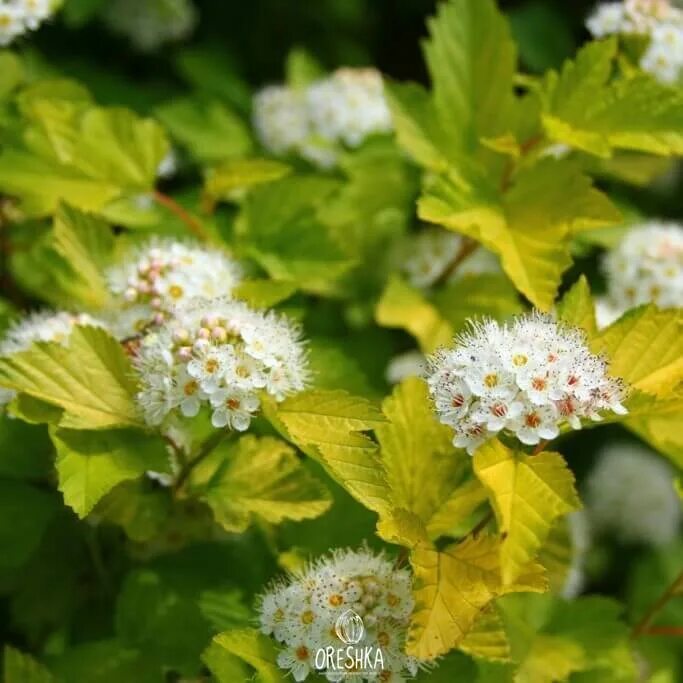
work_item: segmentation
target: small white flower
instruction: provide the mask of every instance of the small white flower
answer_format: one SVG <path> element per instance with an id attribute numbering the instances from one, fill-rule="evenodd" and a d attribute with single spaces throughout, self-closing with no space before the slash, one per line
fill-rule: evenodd
<path id="1" fill-rule="evenodd" d="M 675 539 L 680 528 L 681 504 L 673 485 L 674 472 L 671 467 L 656 454 L 641 446 L 625 444 L 619 445 L 614 444 L 604 448 L 587 480 L 586 493 L 586 509 L 590 520 L 597 532 L 612 533 L 622 542 L 661 546 Z"/>
<path id="2" fill-rule="evenodd" d="M 274 85 L 265 87 L 256 94 L 253 101 L 252 112 L 253 125 L 262 145 L 273 154 L 280 155 L 296 151 L 304 144 L 310 134 L 310 127 L 303 93 L 287 87 Z"/>
<path id="3" fill-rule="evenodd" d="M 277 659 L 278 665 L 292 674 L 295 680 L 303 680 L 315 671 L 315 655 L 322 648 L 342 649 L 344 658 L 348 642 L 341 640 L 338 631 L 338 620 L 350 609 L 355 636 L 360 638 L 359 647 L 380 648 L 385 669 L 381 672 L 356 672 L 359 680 L 376 680 L 379 673 L 382 680 L 403 680 L 403 674 L 414 675 L 417 671 L 417 662 L 405 654 L 406 631 L 413 608 L 412 578 L 408 570 L 398 569 L 382 555 L 362 549 L 357 551 L 340 550 L 320 559 L 271 589 L 262 596 L 259 607 L 259 618 L 262 632 L 275 638 L 282 646 Z M 329 681 L 343 680 L 344 671 L 320 670 Z"/>
<path id="4" fill-rule="evenodd" d="M 258 394 L 262 389 L 279 401 L 304 388 L 308 379 L 307 353 L 298 328 L 283 317 L 250 309 L 243 303 L 219 297 L 215 299 L 191 299 L 175 309 L 171 318 L 155 332 L 145 337 L 134 360 L 142 385 L 138 400 L 149 424 L 160 424 L 170 415 L 179 412 L 185 417 L 194 417 L 204 405 L 211 410 L 213 427 L 245 431 L 260 405 Z M 259 329 L 258 358 L 249 352 L 254 347 L 253 329 Z M 243 336 L 243 330 L 250 330 L 251 344 Z"/>
<path id="5" fill-rule="evenodd" d="M 616 318 L 631 307 L 651 302 L 662 308 L 672 308 L 680 306 L 683 299 L 683 227 L 674 223 L 647 222 L 630 230 L 617 246 L 608 253 L 603 264 L 607 282 L 608 293 L 606 302 L 612 308 L 611 312 Z"/>
<path id="6" fill-rule="evenodd" d="M 386 368 L 385 377 L 388 384 L 396 384 L 408 377 L 422 377 L 426 368 L 424 354 L 416 350 L 405 352 L 393 357 Z"/>
<path id="7" fill-rule="evenodd" d="M 8 45 L 16 38 L 31 30 L 35 30 L 53 14 L 53 0 L 2 0 L 0 4 L 0 46 Z"/>
<path id="8" fill-rule="evenodd" d="M 427 381 L 434 408 L 441 422 L 454 429 L 454 445 L 467 449 L 469 453 L 501 430 L 513 434 L 524 444 L 531 445 L 557 437 L 563 423 L 579 430 L 582 419 L 601 419 L 600 413 L 608 410 L 622 415 L 625 411 L 622 402 L 624 390 L 620 381 L 609 376 L 605 360 L 591 353 L 580 331 L 555 321 L 548 315 L 535 313 L 517 317 L 511 324 L 502 326 L 493 321 L 473 324 L 471 331 L 456 338 L 453 348 L 439 350 L 428 359 Z"/>

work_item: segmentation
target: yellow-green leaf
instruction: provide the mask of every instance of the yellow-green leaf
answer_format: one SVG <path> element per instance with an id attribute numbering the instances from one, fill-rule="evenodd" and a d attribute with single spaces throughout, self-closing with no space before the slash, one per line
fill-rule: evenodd
<path id="1" fill-rule="evenodd" d="M 474 453 L 474 471 L 489 492 L 502 536 L 500 559 L 503 583 L 508 585 L 513 583 L 536 554 L 549 534 L 552 525 L 557 518 L 582 507 L 575 488 L 574 476 L 559 453 L 545 452 L 532 456 L 514 452 L 495 439 L 484 444 Z"/>
<path id="2" fill-rule="evenodd" d="M 452 341 L 453 330 L 450 324 L 442 318 L 437 309 L 424 298 L 423 294 L 399 278 L 395 277 L 390 280 L 377 305 L 375 316 L 378 323 L 383 326 L 404 329 L 415 337 L 423 351 L 430 352 L 441 346 L 446 345 Z"/>
<path id="3" fill-rule="evenodd" d="M 495 537 L 481 535 L 477 537 L 470 537 L 441 551 L 424 542 L 420 542 L 411 553 L 411 563 L 415 576 L 415 605 L 405 651 L 421 660 L 432 660 L 460 644 L 471 630 L 476 620 L 493 599 L 506 592 L 517 590 L 530 591 L 543 591 L 546 587 L 542 568 L 537 565 L 530 565 L 526 574 L 519 577 L 519 586 L 514 585 L 504 588 L 501 582 L 500 565 L 500 541 Z"/>
<path id="4" fill-rule="evenodd" d="M 354 497 L 371 510 L 384 512 L 389 510 L 389 490 L 377 458 L 377 445 L 364 433 L 376 428 L 386 421 L 381 412 L 367 399 L 352 396 L 344 391 L 322 390 L 310 390 L 291 397 L 279 404 L 264 399 L 264 413 L 278 432 L 310 456 L 320 461 L 334 479 L 344 486 Z"/>
<path id="5" fill-rule="evenodd" d="M 595 318 L 595 309 L 587 279 L 583 274 L 579 279 L 565 295 L 558 305 L 557 309 L 558 317 L 573 326 L 585 330 L 589 338 L 593 338 L 597 333 L 597 326 Z"/>
<path id="6" fill-rule="evenodd" d="M 204 498 L 213 510 L 217 520 L 225 529 L 235 532 L 245 531 L 255 516 L 275 525 L 286 519 L 299 520 L 317 517 L 328 509 L 331 503 L 331 497 L 325 486 L 306 469 L 292 448 L 278 438 L 247 436 L 221 450 L 222 459 L 216 472 L 209 482 Z"/>
<path id="7" fill-rule="evenodd" d="M 278 667 L 276 660 L 278 651 L 275 642 L 255 629 L 245 628 L 226 631 L 215 636 L 212 641 L 212 645 L 216 645 L 245 662 L 256 671 L 255 680 L 259 683 L 286 683 L 287 679 L 283 670 Z"/>
<path id="8" fill-rule="evenodd" d="M 64 409 L 64 413 L 59 423 L 63 427 L 75 429 L 98 429 L 142 425 L 134 399 L 136 388 L 129 361 L 118 342 L 101 328 L 76 326 L 73 330 L 67 347 L 57 343 L 36 343 L 28 350 L 0 359 L 0 385 L 28 395 Z"/>
<path id="9" fill-rule="evenodd" d="M 213 200 L 235 200 L 247 190 L 254 186 L 275 181 L 291 173 L 292 168 L 284 163 L 273 160 L 263 159 L 238 159 L 225 162 L 207 172 L 205 183 L 205 191 Z"/>
<path id="10" fill-rule="evenodd" d="M 552 306 L 563 272 L 571 265 L 570 240 L 575 231 L 617 222 L 621 215 L 603 194 L 592 187 L 590 179 L 582 173 L 572 161 L 545 159 L 519 172 L 509 190 L 501 197 L 479 169 L 468 178 L 452 173 L 431 179 L 418 203 L 418 213 L 421 218 L 467 235 L 499 255 L 503 269 L 518 289 L 537 307 L 546 310 Z"/>
<path id="11" fill-rule="evenodd" d="M 100 499 L 121 482 L 137 478 L 149 471 L 165 472 L 169 470 L 169 457 L 163 440 L 159 437 L 132 430 L 113 430 L 83 431 L 51 428 L 50 433 L 57 452 L 56 467 L 58 478 L 58 488 L 63 494 L 65 504 L 72 508 L 81 518 L 86 516 Z"/>
<path id="12" fill-rule="evenodd" d="M 501 615 L 495 605 L 491 605 L 482 612 L 475 622 L 472 628 L 459 645 L 459 649 L 472 657 L 504 662 L 510 661 L 511 655 L 510 646 Z"/>
<path id="13" fill-rule="evenodd" d="M 683 312 L 679 309 L 659 310 L 653 306 L 644 306 L 629 312 L 599 334 L 591 345 L 596 352 L 604 353 L 610 361 L 610 371 L 614 376 L 621 377 L 632 387 L 658 397 L 665 397 L 683 381 Z"/>

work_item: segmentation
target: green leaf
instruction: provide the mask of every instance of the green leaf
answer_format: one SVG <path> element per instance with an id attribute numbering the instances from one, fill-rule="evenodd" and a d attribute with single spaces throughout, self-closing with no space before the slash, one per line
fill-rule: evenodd
<path id="1" fill-rule="evenodd" d="M 416 582 L 415 595 L 416 605 L 413 613 L 405 651 L 421 660 L 432 660 L 460 644 L 471 630 L 475 622 L 482 612 L 496 597 L 510 591 L 534 591 L 545 590 L 546 585 L 542 575 L 542 568 L 537 565 L 528 566 L 526 575 L 519 577 L 515 585 L 504 588 L 501 582 L 500 569 L 500 542 L 494 537 L 481 535 L 450 546 L 440 552 L 424 542 L 419 543 L 411 553 L 411 560 Z"/>
<path id="2" fill-rule="evenodd" d="M 449 344 L 452 340 L 454 332 L 450 324 L 442 318 L 436 308 L 425 299 L 423 294 L 400 278 L 394 275 L 389 281 L 377 305 L 375 312 L 375 318 L 381 326 L 405 329 L 417 339 L 423 352 L 431 352 L 441 346 Z"/>
<path id="3" fill-rule="evenodd" d="M 573 161 L 544 159 L 534 165 L 520 170 L 502 200 L 480 170 L 468 180 L 453 173 L 435 178 L 427 185 L 418 205 L 418 214 L 423 219 L 465 234 L 500 256 L 503 269 L 515 285 L 536 307 L 547 310 L 552 304 L 563 273 L 571 265 L 570 243 L 573 232 L 617 222 L 621 217 L 604 194 L 593 188 L 590 179 L 582 174 Z"/>
<path id="4" fill-rule="evenodd" d="M 382 409 L 388 421 L 375 429 L 380 448 L 380 456 L 393 505 L 415 514 L 428 528 L 435 515 L 439 515 L 435 525 L 437 529 L 453 526 L 464 519 L 485 500 L 486 494 L 478 483 L 461 485 L 469 464 L 467 456 L 453 447 L 451 430 L 437 421 L 432 409 L 425 382 L 416 378 L 409 378 L 396 387 L 391 395 L 383 401 Z"/>
<path id="5" fill-rule="evenodd" d="M 296 291 L 296 286 L 289 282 L 284 282 L 262 279 L 255 279 L 241 281 L 233 291 L 234 298 L 245 300 L 251 306 L 257 308 L 270 308 L 291 297 Z"/>
<path id="6" fill-rule="evenodd" d="M 45 532 L 58 509 L 54 495 L 22 482 L 0 479 L 0 546 L 3 550 L 0 556 L 0 568 L 4 569 L 21 567 L 37 549 Z"/>
<path id="7" fill-rule="evenodd" d="M 472 628 L 458 646 L 460 650 L 476 658 L 481 658 L 491 661 L 508 662 L 511 658 L 511 651 L 503 620 L 499 611 L 494 604 L 482 611 Z"/>
<path id="8" fill-rule="evenodd" d="M 56 343 L 36 343 L 28 350 L 0 359 L 0 385 L 22 392 L 63 409 L 64 413 L 59 423 L 63 427 L 74 429 L 100 429 L 116 427 L 141 425 L 134 399 L 135 385 L 131 375 L 130 363 L 120 346 L 104 329 L 89 327 L 75 327 L 71 333 L 68 348 Z"/>
<path id="9" fill-rule="evenodd" d="M 133 430 L 82 431 L 52 428 L 51 437 L 57 452 L 56 466 L 58 477 L 58 487 L 64 496 L 64 502 L 82 518 L 89 514 L 99 500 L 121 482 L 137 478 L 147 471 L 163 472 L 169 470 L 169 457 L 161 437 L 149 435 Z"/>
<path id="10" fill-rule="evenodd" d="M 249 680 L 250 675 L 248 667 L 244 662 L 213 640 L 202 654 L 202 660 L 218 683 L 232 683 L 235 681 L 244 681 Z"/>
<path id="11" fill-rule="evenodd" d="M 481 446 L 474 454 L 474 469 L 477 476 L 489 492 L 502 536 L 500 561 L 504 585 L 513 583 L 540 549 L 548 535 L 554 521 L 559 517 L 580 508 L 581 504 L 574 486 L 574 477 L 559 453 L 545 452 L 530 456 L 514 452 L 495 439 Z"/>
<path id="12" fill-rule="evenodd" d="M 585 330 L 589 338 L 593 338 L 597 333 L 597 326 L 595 318 L 595 306 L 591 294 L 589 284 L 584 274 L 579 279 L 565 295 L 558 305 L 557 309 L 558 317 L 570 325 Z"/>
<path id="13" fill-rule="evenodd" d="M 5 148 L 0 156 L 0 189 L 7 194 L 19 196 L 23 209 L 29 216 L 43 216 L 53 213 L 62 199 L 83 210 L 99 211 L 108 203 L 125 196 L 148 192 L 154 187 L 158 166 L 169 148 L 160 125 L 150 119 L 142 119 L 126 109 L 92 107 L 81 101 L 34 97 L 25 107 L 28 120 L 21 145 Z"/>
<path id="14" fill-rule="evenodd" d="M 543 122 L 546 133 L 551 139 L 602 157 L 610 157 L 613 149 L 629 149 L 663 155 L 683 154 L 683 96 L 679 88 L 660 84 L 654 77 L 642 73 L 632 77 L 611 79 L 617 53 L 617 40 L 611 39 L 590 43 L 579 52 L 574 62 L 566 62 L 560 74 L 552 72 L 547 77 L 543 94 L 544 107 Z"/>
<path id="15" fill-rule="evenodd" d="M 516 52 L 507 22 L 492 0 L 451 0 L 440 5 L 436 16 L 427 21 L 430 36 L 423 46 L 433 86 L 433 100 L 436 113 L 441 121 L 452 122 L 449 132 L 458 138 L 458 146 L 464 150 L 473 149 L 480 137 L 492 137 L 506 126 L 504 118 L 512 96 L 513 77 L 516 69 Z"/>
<path id="16" fill-rule="evenodd" d="M 6 683 L 54 683 L 54 678 L 44 666 L 30 656 L 19 651 L 9 646 L 5 646 L 3 656 L 4 661 L 3 672 L 3 681 Z"/>
<path id="17" fill-rule="evenodd" d="M 252 158 L 254 159 L 237 159 L 224 162 L 208 171 L 206 175 L 204 190 L 207 196 L 212 200 L 224 200 L 229 201 L 238 200 L 245 192 L 256 186 L 269 183 L 280 179 L 290 174 L 293 170 L 290 166 L 275 160 Z"/>
<path id="18" fill-rule="evenodd" d="M 87 214 L 65 204 L 60 204 L 55 215 L 52 230 L 49 236 L 52 248 L 64 263 L 66 271 L 60 279 L 60 283 L 72 299 L 88 309 L 104 308 L 109 302 L 110 294 L 103 272 L 111 257 L 114 246 L 114 237 L 109 226 L 103 221 L 90 214 Z"/>
<path id="19" fill-rule="evenodd" d="M 375 393 L 368 380 L 355 358 L 351 355 L 342 340 L 324 337 L 314 337 L 309 340 L 309 365 L 315 388 L 335 390 L 340 389 L 359 396 L 372 397 Z"/>
<path id="20" fill-rule="evenodd" d="M 279 404 L 264 401 L 264 413 L 278 432 L 306 453 L 320 462 L 334 479 L 344 486 L 354 498 L 370 509 L 378 512 L 388 511 L 389 491 L 377 459 L 377 446 L 364 432 L 377 428 L 386 420 L 381 412 L 368 400 L 352 396 L 342 391 L 309 390 L 291 397 Z"/>
<path id="21" fill-rule="evenodd" d="M 463 329 L 469 319 L 486 317 L 501 320 L 523 311 L 516 291 L 508 279 L 504 275 L 490 274 L 480 274 L 478 275 L 467 275 L 437 291 L 433 298 L 433 303 L 441 314 L 450 324 L 456 333 Z"/>
<path id="22" fill-rule="evenodd" d="M 249 129 L 243 121 L 218 100 L 193 97 L 177 98 L 157 108 L 156 113 L 161 121 L 168 129 L 173 137 L 177 140 L 200 162 L 213 162 L 246 155 L 251 151 L 252 145 Z"/>
<path id="23" fill-rule="evenodd" d="M 13 91 L 22 81 L 24 76 L 22 63 L 19 57 L 10 51 L 4 50 L 0 50 L 0 100 L 3 99 Z"/>
<path id="24" fill-rule="evenodd" d="M 334 280 L 351 268 L 353 264 L 316 215 L 319 207 L 340 185 L 332 179 L 310 176 L 296 176 L 282 179 L 256 188 L 248 194 L 236 226 L 240 246 L 265 269 L 273 279 L 291 282 L 305 291 L 324 294 L 335 292 Z"/>
<path id="25" fill-rule="evenodd" d="M 651 305 L 631 310 L 597 336 L 592 343 L 592 347 L 595 352 L 604 353 L 610 361 L 610 374 L 620 377 L 631 387 L 658 397 L 666 397 L 678 386 L 683 378 L 683 312 L 677 309 L 660 310 Z"/>
<path id="26" fill-rule="evenodd" d="M 286 61 L 285 69 L 287 85 L 292 88 L 305 88 L 316 80 L 324 77 L 325 73 L 324 69 L 314 57 L 306 50 L 298 47 L 289 50 Z"/>
<path id="27" fill-rule="evenodd" d="M 331 504 L 331 497 L 322 483 L 306 470 L 292 448 L 277 438 L 246 436 L 222 450 L 223 459 L 208 484 L 204 498 L 212 509 L 219 524 L 229 531 L 238 532 L 245 531 L 255 517 L 272 524 L 277 524 L 286 519 L 299 520 L 315 518 L 325 512 Z"/>
<path id="28" fill-rule="evenodd" d="M 285 672 L 280 669 L 276 663 L 277 647 L 273 640 L 254 629 L 246 629 L 230 630 L 215 636 L 212 642 L 213 657 L 217 657 L 214 645 L 219 647 L 247 663 L 250 667 L 256 671 L 255 681 L 259 683 L 286 683 Z"/>

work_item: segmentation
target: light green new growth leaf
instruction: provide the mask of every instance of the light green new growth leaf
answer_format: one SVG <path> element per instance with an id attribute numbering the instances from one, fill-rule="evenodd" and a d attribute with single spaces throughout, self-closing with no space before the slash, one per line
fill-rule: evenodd
<path id="1" fill-rule="evenodd" d="M 558 317 L 569 325 L 583 329 L 587 334 L 589 338 L 593 338 L 597 333 L 597 326 L 595 318 L 595 306 L 591 294 L 589 285 L 586 278 L 583 274 L 558 304 L 557 309 Z"/>
<path id="2" fill-rule="evenodd" d="M 3 679 L 4 683 L 53 683 L 55 680 L 50 672 L 40 663 L 32 657 L 17 650 L 9 646 L 5 646 L 3 653 L 4 664 L 3 667 Z"/>
<path id="3" fill-rule="evenodd" d="M 495 661 L 506 662 L 510 661 L 511 656 L 510 645 L 500 613 L 494 604 L 482 612 L 471 629 L 459 645 L 459 649 L 472 657 Z"/>
<path id="4" fill-rule="evenodd" d="M 99 429 L 141 425 L 134 397 L 136 389 L 129 361 L 119 343 L 102 329 L 91 327 L 74 327 L 67 347 L 54 343 L 36 343 L 28 350 L 0 359 L 0 385 L 21 392 L 64 409 L 64 414 L 59 423 L 62 427 L 74 429 Z"/>
<path id="5" fill-rule="evenodd" d="M 544 108 L 543 123 L 547 134 L 551 139 L 602 157 L 609 157 L 615 148 L 636 150 L 663 155 L 683 154 L 683 95 L 679 88 L 661 84 L 653 77 L 643 73 L 630 77 L 613 78 L 617 48 L 616 39 L 611 39 L 590 43 L 579 52 L 575 61 L 565 63 L 560 75 L 552 71 L 546 79 L 543 95 Z"/>
<path id="6" fill-rule="evenodd" d="M 419 543 L 411 553 L 411 560 L 416 582 L 414 594 L 416 605 L 414 609 L 405 651 L 421 660 L 432 660 L 460 644 L 465 638 L 484 609 L 498 596 L 511 591 L 543 591 L 546 587 L 542 567 L 530 564 L 524 576 L 520 576 L 517 584 L 506 587 L 501 584 L 500 543 L 496 537 L 482 535 L 477 537 L 469 537 L 460 543 L 450 546 L 441 552 L 425 542 Z"/>
<path id="7" fill-rule="evenodd" d="M 514 582 L 542 546 L 556 518 L 582 507 L 575 488 L 574 477 L 559 453 L 545 452 L 531 456 L 513 452 L 495 439 L 481 446 L 474 454 L 474 469 L 477 476 L 489 492 L 503 539 L 501 545 L 501 565 L 503 584 L 508 585 Z"/>
<path id="8" fill-rule="evenodd" d="M 441 317 L 436 308 L 425 299 L 423 294 L 398 277 L 392 277 L 389 282 L 378 303 L 375 313 L 375 317 L 378 323 L 383 326 L 405 329 L 416 338 L 424 352 L 431 352 L 440 346 L 448 345 L 453 339 L 453 330 L 449 323 Z"/>
<path id="9" fill-rule="evenodd" d="M 279 404 L 264 400 L 264 413 L 278 432 L 324 466 L 333 478 L 345 487 L 357 500 L 370 509 L 380 513 L 389 511 L 389 491 L 378 461 L 376 444 L 363 433 L 379 427 L 386 420 L 381 412 L 368 400 L 354 397 L 343 391 L 310 390 L 291 397 Z"/>
<path id="10" fill-rule="evenodd" d="M 418 214 L 423 219 L 462 233 L 478 241 L 500 256 L 503 269 L 515 285 L 536 307 L 547 310 L 552 304 L 563 273 L 571 264 L 570 241 L 574 233 L 580 230 L 618 222 L 620 215 L 604 194 L 593 188 L 590 179 L 571 161 L 544 159 L 533 166 L 520 171 L 501 200 L 496 191 L 479 171 L 469 178 L 457 177 L 451 174 L 433 179 L 427 186 L 418 204 Z"/>
<path id="11" fill-rule="evenodd" d="M 111 257 L 111 253 L 114 247 L 114 236 L 106 223 L 92 215 L 84 213 L 65 204 L 60 204 L 55 215 L 51 234 L 53 250 L 65 261 L 68 272 L 68 282 L 63 283 L 78 301 L 88 308 L 105 308 L 110 298 L 109 289 L 103 274 L 104 265 Z"/>
<path id="12" fill-rule="evenodd" d="M 245 662 L 256 671 L 255 680 L 259 683 L 286 683 L 287 679 L 284 671 L 279 668 L 276 662 L 277 654 L 277 647 L 273 640 L 254 629 L 242 629 L 232 630 L 216 635 L 211 644 L 216 645 Z"/>
<path id="13" fill-rule="evenodd" d="M 246 530 L 254 517 L 259 518 L 276 525 L 286 519 L 297 520 L 309 519 L 319 516 L 328 509 L 331 503 L 331 497 L 324 485 L 306 470 L 292 448 L 277 438 L 246 436 L 233 445 L 229 446 L 218 470 L 209 483 L 204 497 L 214 512 L 217 521 L 228 531 L 239 532 Z"/>
<path id="14" fill-rule="evenodd" d="M 425 382 L 416 378 L 410 378 L 403 381 L 383 403 L 383 412 L 389 421 L 374 428 L 380 447 L 380 457 L 393 505 L 417 516 L 433 536 L 451 531 L 455 525 L 468 517 L 486 498 L 485 491 L 475 479 L 462 484 L 467 463 L 463 452 L 453 448 L 451 430 L 439 423 L 433 413 Z"/>
<path id="15" fill-rule="evenodd" d="M 63 94 L 60 89 L 58 97 L 47 93 L 27 99 L 24 109 L 28 120 L 23 139 L 23 146 L 6 147 L 0 156 L 0 189 L 7 194 L 18 196 L 26 213 L 32 216 L 43 216 L 54 212 L 62 199 L 81 209 L 96 211 L 102 209 L 106 204 L 122 197 L 151 191 L 155 183 L 158 166 L 169 148 L 162 129 L 154 120 L 141 118 L 126 109 L 93 107 L 84 98 L 74 99 L 71 93 Z"/>
<path id="16" fill-rule="evenodd" d="M 233 291 L 233 298 L 240 299 L 245 301 L 251 306 L 257 308 L 270 308 L 278 304 L 287 299 L 294 294 L 296 290 L 296 286 L 289 282 L 285 282 L 263 279 L 255 279 L 241 281 Z"/>
<path id="17" fill-rule="evenodd" d="M 516 68 L 516 51 L 507 22 L 492 0 L 451 0 L 440 5 L 436 16 L 427 21 L 430 38 L 422 45 L 432 81 L 434 106 L 440 121 L 450 123 L 449 133 L 455 137 L 463 150 L 472 150 L 478 143 L 479 138 L 495 136 L 505 128 L 505 115 L 511 101 L 514 72 Z"/>
<path id="18" fill-rule="evenodd" d="M 121 482 L 138 478 L 148 471 L 165 472 L 169 470 L 169 456 L 162 438 L 133 430 L 113 430 L 85 431 L 51 428 L 50 433 L 57 452 L 56 466 L 58 478 L 58 488 L 64 496 L 64 502 L 82 518 L 89 514 L 99 500 Z"/>
<path id="19" fill-rule="evenodd" d="M 175 99 L 157 108 L 156 112 L 159 118 L 177 140 L 200 162 L 213 162 L 246 155 L 252 150 L 252 144 L 249 129 L 245 123 L 218 100 L 204 100 L 192 97 Z"/>
<path id="20" fill-rule="evenodd" d="M 232 201 L 238 199 L 248 190 L 255 186 L 272 182 L 290 174 L 293 170 L 290 166 L 278 161 L 266 159 L 238 159 L 224 162 L 207 171 L 204 188 L 207 195 L 213 200 L 221 200 Z"/>
<path id="21" fill-rule="evenodd" d="M 632 310 L 599 334 L 592 343 L 593 350 L 599 353 L 604 353 L 610 362 L 610 374 L 620 377 L 632 388 L 663 398 L 670 394 L 683 380 L 683 313 L 680 309 L 660 310 L 651 305 Z"/>

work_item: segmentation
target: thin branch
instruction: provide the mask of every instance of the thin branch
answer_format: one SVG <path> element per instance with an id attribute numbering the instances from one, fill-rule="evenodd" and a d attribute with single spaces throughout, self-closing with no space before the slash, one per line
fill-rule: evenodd
<path id="1" fill-rule="evenodd" d="M 153 198 L 159 203 L 175 214 L 180 220 L 184 222 L 191 232 L 199 239 L 203 241 L 208 241 L 208 235 L 199 220 L 193 216 L 183 207 L 171 197 L 163 193 L 158 190 L 154 190 L 152 194 Z"/>
<path id="2" fill-rule="evenodd" d="M 174 493 L 179 492 L 196 466 L 200 464 L 225 438 L 231 434 L 230 430 L 221 429 L 212 434 L 200 447 L 196 456 L 183 465 L 173 486 Z"/>
<path id="3" fill-rule="evenodd" d="M 657 615 L 665 606 L 671 598 L 683 591 L 683 570 L 668 588 L 662 594 L 656 602 L 650 607 L 642 618 L 633 629 L 631 634 L 632 638 L 636 638 L 648 632 L 652 632 L 650 626 L 652 622 Z"/>
<path id="4" fill-rule="evenodd" d="M 642 631 L 641 635 L 659 635 L 666 636 L 683 637 L 683 626 L 651 626 Z"/>
<path id="5" fill-rule="evenodd" d="M 454 258 L 434 284 L 436 286 L 447 282 L 463 261 L 469 257 L 479 246 L 478 242 L 469 238 L 464 238 L 461 246 Z"/>
<path id="6" fill-rule="evenodd" d="M 549 444 L 551 440 L 547 439 L 549 440 L 543 440 L 539 442 L 539 443 L 534 449 L 531 454 L 532 455 L 536 455 L 544 451 L 545 449 Z"/>
<path id="7" fill-rule="evenodd" d="M 508 160 L 501 177 L 500 186 L 501 193 L 506 192 L 510 187 L 512 183 L 512 177 L 517 165 L 516 163 L 516 159 L 513 158 Z M 543 136 L 539 134 L 532 137 L 520 145 L 520 157 L 525 156 L 543 140 Z"/>
<path id="8" fill-rule="evenodd" d="M 494 518 L 493 511 L 490 510 L 473 528 L 466 536 L 475 536 L 479 534 L 488 524 Z"/>

